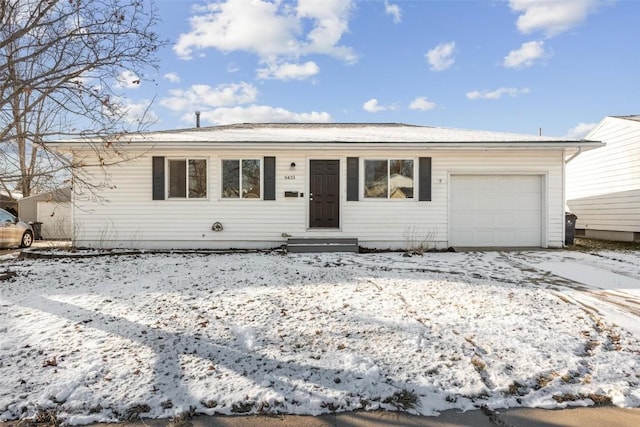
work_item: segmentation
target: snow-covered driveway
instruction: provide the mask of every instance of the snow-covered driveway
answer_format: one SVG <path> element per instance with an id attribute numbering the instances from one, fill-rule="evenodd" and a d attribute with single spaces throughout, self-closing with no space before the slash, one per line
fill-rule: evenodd
<path id="1" fill-rule="evenodd" d="M 24 260 L 4 259 L 0 267 L 0 420 L 53 413 L 70 423 L 129 419 L 137 416 L 166 417 L 186 412 L 213 414 L 272 412 L 309 414 L 356 409 L 402 409 L 428 415 L 452 408 L 585 405 L 610 402 L 622 406 L 640 406 L 640 333 L 633 335 L 635 314 L 622 314 L 615 304 L 600 300 L 593 286 L 632 305 L 640 270 L 640 253 L 593 255 L 566 251 L 432 253 L 408 258 L 399 253 L 298 255 L 264 254 L 203 255 L 195 254 L 154 254 L 72 259 Z M 599 279 L 587 268 L 584 277 L 577 277 L 573 265 L 602 269 Z"/>

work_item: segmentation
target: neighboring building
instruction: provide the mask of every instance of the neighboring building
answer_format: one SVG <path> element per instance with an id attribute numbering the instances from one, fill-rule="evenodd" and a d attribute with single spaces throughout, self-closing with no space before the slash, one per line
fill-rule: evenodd
<path id="1" fill-rule="evenodd" d="M 20 217 L 23 221 L 35 223 L 40 223 L 40 234 L 43 239 L 52 240 L 67 240 L 71 239 L 71 188 L 67 187 L 26 197 L 18 201 L 18 208 Z"/>
<path id="2" fill-rule="evenodd" d="M 6 194 L 0 194 L 0 208 L 5 209 L 16 210 L 17 212 L 18 202 L 19 198 L 18 198 L 13 195 L 10 196 Z"/>
<path id="3" fill-rule="evenodd" d="M 138 134 L 117 148 L 133 159 L 104 169 L 110 174 L 107 183 L 99 167 L 84 172 L 83 181 L 101 186 L 99 197 L 83 198 L 80 183 L 75 183 L 73 196 L 74 244 L 81 247 L 188 248 L 271 248 L 283 245 L 289 236 L 300 238 L 356 238 L 362 247 L 384 249 L 409 249 L 416 245 L 432 247 L 563 247 L 564 238 L 564 195 L 565 161 L 579 151 L 600 147 L 602 143 L 526 135 L 395 124 L 242 124 Z M 75 140 L 49 143 L 52 148 L 72 154 L 77 162 L 95 163 L 95 141 Z M 103 153 L 101 163 L 109 163 Z"/>
<path id="4" fill-rule="evenodd" d="M 569 210 L 577 216 L 576 231 L 578 235 L 599 239 L 627 241 L 640 241 L 640 116 L 616 116 L 606 117 L 585 137 L 607 143 L 604 148 L 582 154 L 568 164 L 567 171 L 567 198 Z"/>

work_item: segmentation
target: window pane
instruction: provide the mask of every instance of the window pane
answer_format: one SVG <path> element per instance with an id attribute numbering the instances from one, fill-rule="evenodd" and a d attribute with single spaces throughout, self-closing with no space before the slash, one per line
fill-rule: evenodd
<path id="1" fill-rule="evenodd" d="M 186 160 L 169 160 L 169 198 L 186 198 Z"/>
<path id="2" fill-rule="evenodd" d="M 413 176 L 413 160 L 390 160 L 390 164 L 389 185 L 390 189 L 389 196 L 391 198 L 413 198 L 414 179 Z"/>
<path id="3" fill-rule="evenodd" d="M 365 185 L 364 196 L 368 198 L 386 198 L 388 186 L 387 177 L 387 160 L 365 160 L 364 164 L 365 166 Z"/>
<path id="4" fill-rule="evenodd" d="M 240 194 L 239 177 L 240 179 L 239 170 L 239 160 L 223 160 L 222 164 L 223 174 L 223 181 L 222 198 L 239 198 Z"/>
<path id="5" fill-rule="evenodd" d="M 242 198 L 261 198 L 260 179 L 260 160 L 256 159 L 250 160 L 242 160 Z"/>
<path id="6" fill-rule="evenodd" d="M 189 160 L 189 198 L 207 198 L 207 162 L 203 158 L 198 160 Z"/>

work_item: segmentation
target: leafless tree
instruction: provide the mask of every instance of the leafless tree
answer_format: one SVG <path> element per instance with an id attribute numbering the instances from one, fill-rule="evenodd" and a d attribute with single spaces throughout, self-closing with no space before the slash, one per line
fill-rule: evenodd
<path id="1" fill-rule="evenodd" d="M 119 79 L 129 75 L 127 84 L 140 84 L 147 72 L 158 68 L 157 49 L 166 43 L 152 30 L 157 23 L 157 13 L 151 0 L 0 0 L 0 191 L 18 189 L 26 197 L 35 189 L 43 189 L 72 169 L 86 165 L 72 164 L 70 160 L 47 149 L 45 141 L 79 135 L 91 136 L 97 152 L 106 151 L 118 153 L 118 144 L 126 141 L 126 135 L 143 129 L 148 123 L 144 117 L 133 123 L 127 120 L 127 109 L 121 100 Z M 98 163 L 123 161 L 121 156 L 97 155 Z"/>

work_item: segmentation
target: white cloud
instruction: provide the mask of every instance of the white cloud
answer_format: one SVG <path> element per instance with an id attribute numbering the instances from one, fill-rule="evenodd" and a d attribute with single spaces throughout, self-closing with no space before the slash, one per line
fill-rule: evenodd
<path id="1" fill-rule="evenodd" d="M 512 10 L 520 14 L 517 20 L 517 27 L 520 32 L 527 34 L 537 31 L 541 31 L 548 37 L 552 37 L 569 29 L 579 24 L 586 19 L 587 15 L 595 10 L 602 1 L 600 0 L 510 0 L 509 3 Z"/>
<path id="2" fill-rule="evenodd" d="M 390 109 L 391 108 L 380 105 L 379 104 L 378 100 L 374 98 L 372 98 L 364 103 L 363 105 L 363 109 L 368 112 L 373 113 Z"/>
<path id="3" fill-rule="evenodd" d="M 471 100 L 485 99 L 490 100 L 495 100 L 500 99 L 503 95 L 507 95 L 511 97 L 516 97 L 520 95 L 527 94 L 531 91 L 527 88 L 501 88 L 491 91 L 474 91 L 466 93 L 466 97 Z"/>
<path id="4" fill-rule="evenodd" d="M 173 83 L 178 83 L 180 82 L 180 78 L 177 73 L 173 72 L 169 73 L 168 73 L 163 76 L 164 78 Z"/>
<path id="5" fill-rule="evenodd" d="M 355 62 L 357 58 L 350 47 L 343 46 L 339 46 L 338 43 L 344 33 L 348 32 L 348 23 L 353 6 L 351 0 L 298 0 L 298 4 L 297 11 L 299 20 L 310 19 L 313 23 L 313 29 L 308 33 L 302 49 L 302 53 L 320 53 L 335 56 L 351 63 Z"/>
<path id="6" fill-rule="evenodd" d="M 210 107 L 219 107 L 250 103 L 256 100 L 258 91 L 254 86 L 248 83 L 243 82 L 231 84 L 221 85 L 214 88 L 208 85 L 193 85 L 187 90 L 174 89 L 169 91 L 170 96 L 160 100 L 160 105 L 175 111 L 193 111 Z"/>
<path id="7" fill-rule="evenodd" d="M 288 63 L 278 64 L 268 64 L 267 68 L 262 68 L 257 70 L 258 78 L 263 79 L 295 80 L 303 80 L 319 73 L 319 68 L 316 63 L 312 61 L 309 61 L 303 64 Z"/>
<path id="8" fill-rule="evenodd" d="M 567 134 L 566 137 L 570 139 L 582 139 L 592 130 L 596 127 L 598 123 L 579 123 L 578 125 L 570 129 Z"/>
<path id="9" fill-rule="evenodd" d="M 385 0 L 385 13 L 392 16 L 393 17 L 393 21 L 397 24 L 401 22 L 401 11 L 400 7 L 396 4 L 390 4 L 388 0 Z"/>
<path id="10" fill-rule="evenodd" d="M 412 101 L 409 106 L 410 109 L 415 110 L 427 111 L 432 110 L 436 107 L 436 103 L 430 101 L 425 97 L 418 97 Z"/>
<path id="11" fill-rule="evenodd" d="M 115 87 L 131 89 L 136 89 L 140 87 L 141 79 L 134 73 L 130 71 L 123 71 L 116 79 Z"/>
<path id="12" fill-rule="evenodd" d="M 265 1 L 229 0 L 225 2 L 211 3 L 194 9 L 195 15 L 190 18 L 191 31 L 180 35 L 174 49 L 178 56 L 185 58 L 191 58 L 193 51 L 214 48 L 223 51 L 244 50 L 254 52 L 265 56 L 282 53 L 288 49 L 293 49 L 296 42 L 294 36 L 299 30 L 295 16 L 291 14 L 280 14 L 276 3 Z"/>
<path id="13" fill-rule="evenodd" d="M 455 50 L 455 42 L 450 42 L 448 43 L 441 44 L 432 49 L 427 52 L 426 57 L 432 71 L 442 71 L 447 69 L 453 64 L 455 60 L 453 57 Z"/>
<path id="14" fill-rule="evenodd" d="M 523 43 L 519 49 L 511 51 L 504 59 L 503 66 L 509 68 L 520 68 L 534 66 L 535 61 L 545 56 L 544 41 L 532 41 L 530 42 Z"/>
<path id="15" fill-rule="evenodd" d="M 224 52 L 235 51 L 247 51 L 257 54 L 262 63 L 272 63 L 287 62 L 308 54 L 323 54 L 337 57 L 351 63 L 358 59 L 350 47 L 338 45 L 344 33 L 348 31 L 348 24 L 352 7 L 352 0 L 299 0 L 294 8 L 289 2 L 258 0 L 228 0 L 194 8 L 195 15 L 190 18 L 190 31 L 180 35 L 174 49 L 177 55 L 184 59 L 191 59 L 195 51 L 213 48 Z"/>
<path id="16" fill-rule="evenodd" d="M 252 105 L 247 107 L 219 108 L 213 110 L 201 112 L 201 121 L 216 125 L 238 123 L 267 123 L 271 122 L 326 123 L 334 121 L 328 112 L 320 112 L 298 113 L 287 110 L 283 108 L 279 108 L 268 106 Z M 193 122 L 193 114 L 185 114 L 182 119 L 187 122 Z"/>

